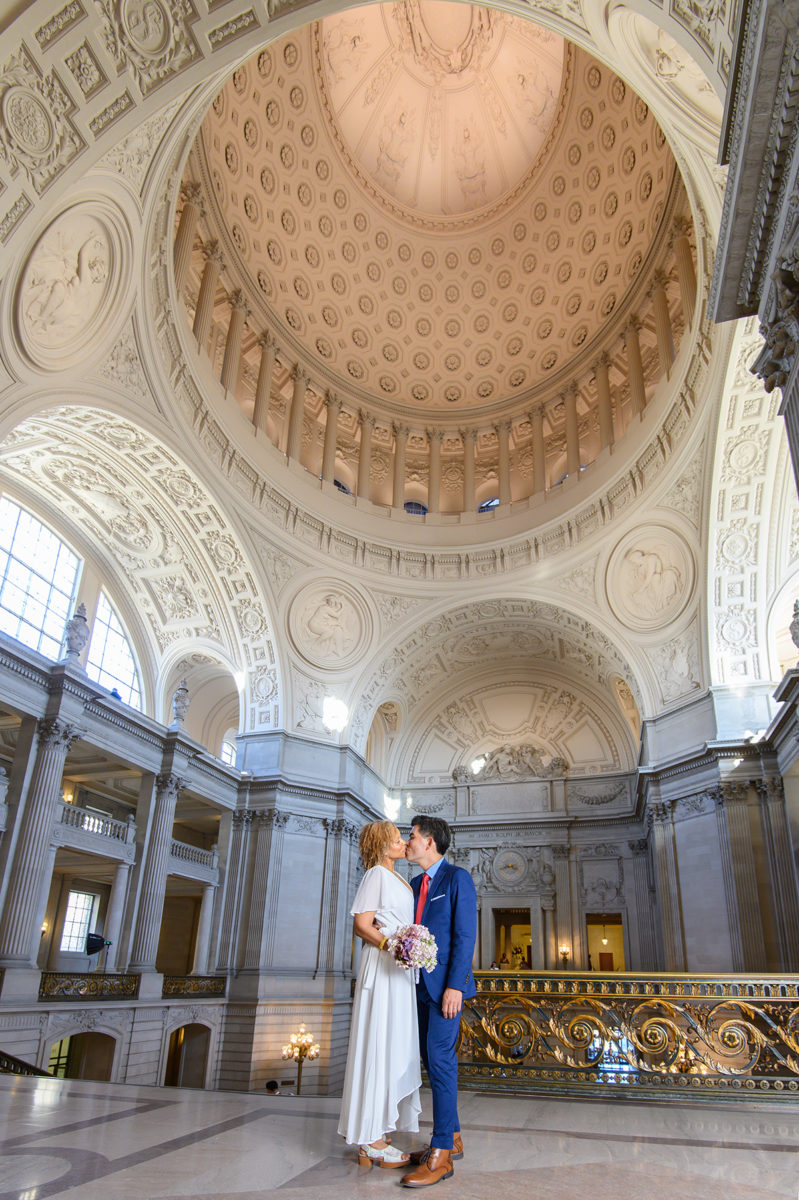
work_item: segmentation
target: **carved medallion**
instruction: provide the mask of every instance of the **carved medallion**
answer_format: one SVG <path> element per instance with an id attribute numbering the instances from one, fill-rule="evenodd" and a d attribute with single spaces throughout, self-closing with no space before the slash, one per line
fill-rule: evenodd
<path id="1" fill-rule="evenodd" d="M 300 591 L 291 605 L 288 618 L 289 633 L 294 646 L 307 662 L 320 668 L 335 670 L 349 665 L 356 659 L 371 635 L 372 623 L 371 616 L 363 599 L 356 590 L 336 580 L 322 580 L 305 587 Z"/>
<path id="2" fill-rule="evenodd" d="M 18 288 L 19 328 L 24 351 L 35 364 L 46 369 L 64 369 L 80 359 L 86 347 L 97 338 L 123 285 L 122 273 L 123 259 L 127 270 L 130 258 L 122 252 L 127 241 L 122 224 L 109 209 L 89 204 L 78 204 L 56 218 L 38 240 L 24 268 Z"/>
<path id="3" fill-rule="evenodd" d="M 685 540 L 675 531 L 662 525 L 634 530 L 619 542 L 609 561 L 606 577 L 607 594 L 614 613 L 627 627 L 640 630 L 658 628 L 675 619 L 683 610 L 693 594 L 695 567 L 693 555 Z"/>
<path id="4" fill-rule="evenodd" d="M 502 849 L 495 855 L 492 867 L 492 874 L 498 888 L 516 888 L 524 881 L 529 869 L 529 864 L 526 858 L 518 851 L 511 849 Z"/>

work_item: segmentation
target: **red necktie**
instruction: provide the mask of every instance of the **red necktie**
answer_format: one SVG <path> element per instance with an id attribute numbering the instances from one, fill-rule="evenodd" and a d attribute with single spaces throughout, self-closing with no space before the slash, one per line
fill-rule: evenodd
<path id="1" fill-rule="evenodd" d="M 420 892 L 417 901 L 415 917 L 415 923 L 420 925 L 429 889 L 430 878 L 428 874 L 424 873 L 422 877 Z"/>

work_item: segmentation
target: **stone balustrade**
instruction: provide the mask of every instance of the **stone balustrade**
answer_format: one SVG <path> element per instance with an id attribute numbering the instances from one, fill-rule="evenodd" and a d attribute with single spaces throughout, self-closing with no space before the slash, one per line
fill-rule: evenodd
<path id="1" fill-rule="evenodd" d="M 215 846 L 210 850 L 206 850 L 174 839 L 171 842 L 170 856 L 179 861 L 196 865 L 215 870 L 218 866 L 218 852 Z"/>
<path id="2" fill-rule="evenodd" d="M 135 837 L 135 824 L 132 816 L 126 820 L 120 820 L 96 811 L 86 809 L 65 801 L 61 801 L 60 810 L 60 824 L 69 828 L 80 830 L 127 844 L 132 843 Z"/>

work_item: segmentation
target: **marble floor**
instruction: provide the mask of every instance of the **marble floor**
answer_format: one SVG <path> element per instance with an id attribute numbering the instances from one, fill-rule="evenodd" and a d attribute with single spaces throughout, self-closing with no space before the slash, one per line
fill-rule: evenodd
<path id="1" fill-rule="evenodd" d="M 400 1189 L 399 1172 L 360 1168 L 336 1135 L 337 1100 L 164 1089 L 74 1081 L 31 1079 L 0 1075 L 0 1200 L 161 1200 L 251 1200 L 266 1196 L 285 1196 L 287 1200 L 367 1200 Z M 441 1184 L 435 1196 L 461 1200 L 532 1200 L 744 1200 L 799 1196 L 799 1104 L 791 1102 L 759 1106 L 745 1101 L 731 1105 L 624 1102 L 485 1096 L 465 1092 L 461 1097 L 461 1118 L 466 1152 L 452 1179 Z M 419 1137 L 396 1138 L 397 1145 L 420 1145 L 430 1126 L 425 1124 Z M 425 1114 L 430 1116 L 429 1096 L 424 1096 Z"/>

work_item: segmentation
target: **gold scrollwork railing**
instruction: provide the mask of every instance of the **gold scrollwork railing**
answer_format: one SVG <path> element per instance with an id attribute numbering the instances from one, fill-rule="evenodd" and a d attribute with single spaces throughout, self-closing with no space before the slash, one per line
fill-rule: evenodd
<path id="1" fill-rule="evenodd" d="M 477 995 L 464 1007 L 459 1053 L 461 1083 L 483 1089 L 609 1094 L 634 1091 L 639 1094 L 685 1095 L 686 1089 L 710 1096 L 763 1094 L 795 1097 L 799 1091 L 799 977 L 778 975 L 749 976 L 657 975 L 552 972 L 476 973 Z"/>
<path id="2" fill-rule="evenodd" d="M 164 976 L 161 995 L 164 999 L 178 997 L 209 998 L 224 998 L 226 993 L 226 976 Z"/>
<path id="3" fill-rule="evenodd" d="M 93 1000 L 97 1001 L 125 999 L 134 999 L 138 998 L 140 976 L 135 974 L 67 973 L 42 972 L 39 990 L 39 999 L 52 1001 Z"/>

